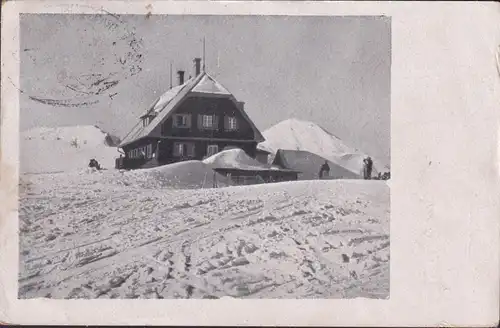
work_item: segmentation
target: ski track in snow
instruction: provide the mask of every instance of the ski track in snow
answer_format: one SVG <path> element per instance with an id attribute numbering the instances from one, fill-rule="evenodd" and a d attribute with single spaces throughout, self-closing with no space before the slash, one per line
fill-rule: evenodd
<path id="1" fill-rule="evenodd" d="M 215 189 L 183 189 L 148 187 L 134 175 L 111 170 L 97 173 L 73 173 L 22 175 L 20 189 L 20 253 L 19 298 L 218 298 L 226 296 L 238 298 L 333 298 L 358 297 L 387 298 L 389 293 L 389 188 L 385 181 L 341 180 L 288 182 L 253 186 L 237 186 Z"/>

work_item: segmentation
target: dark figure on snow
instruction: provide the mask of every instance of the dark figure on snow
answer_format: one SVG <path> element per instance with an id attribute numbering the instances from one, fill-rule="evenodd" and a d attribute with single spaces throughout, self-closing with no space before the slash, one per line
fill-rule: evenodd
<path id="1" fill-rule="evenodd" d="M 363 166 L 364 178 L 365 180 L 369 180 L 371 179 L 373 163 L 372 159 L 369 157 L 368 157 L 363 160 Z"/>
<path id="2" fill-rule="evenodd" d="M 95 159 L 91 159 L 88 166 L 91 168 L 96 168 L 98 170 L 102 169 L 101 168 L 99 164 Z"/>
<path id="3" fill-rule="evenodd" d="M 321 167 L 319 173 L 319 178 L 322 179 L 327 176 L 329 175 L 330 169 L 330 168 L 327 161 L 325 161 L 325 162 Z"/>

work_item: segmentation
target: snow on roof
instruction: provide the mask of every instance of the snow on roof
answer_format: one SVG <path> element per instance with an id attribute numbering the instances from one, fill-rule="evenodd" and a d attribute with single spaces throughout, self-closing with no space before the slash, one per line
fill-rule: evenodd
<path id="1" fill-rule="evenodd" d="M 125 137 L 120 145 L 122 147 L 136 140 L 149 135 L 157 125 L 170 115 L 185 96 L 191 92 L 210 93 L 221 94 L 229 96 L 232 100 L 236 102 L 233 95 L 205 71 L 202 74 L 190 79 L 185 83 L 167 91 L 154 102 L 146 113 L 155 113 L 156 115 L 150 124 L 144 127 L 142 122 L 138 122 L 130 132 Z M 251 126 L 255 135 L 254 139 L 258 142 L 265 140 L 260 132 L 248 116 L 245 111 L 241 109 L 241 113 Z"/>
<path id="2" fill-rule="evenodd" d="M 217 94 L 231 95 L 231 93 L 219 83 L 214 79 L 208 75 L 204 75 L 203 77 L 198 83 L 192 90 L 194 92 L 206 93 Z"/>
<path id="3" fill-rule="evenodd" d="M 181 85 L 176 86 L 172 88 L 167 91 L 156 100 L 154 104 L 148 111 L 148 113 L 153 113 L 157 114 L 158 113 L 166 107 L 169 103 L 182 89 L 189 81 L 189 79 L 187 82 Z"/>
<path id="4" fill-rule="evenodd" d="M 202 77 L 204 75 L 202 74 L 189 80 L 183 84 L 169 90 L 159 97 L 150 108 L 148 112 L 154 111 L 156 115 L 152 122 L 148 125 L 144 127 L 142 122 L 138 122 L 127 136 L 125 137 L 120 145 L 122 147 L 136 140 L 148 135 L 172 110 L 184 97 Z"/>
<path id="5" fill-rule="evenodd" d="M 252 158 L 247 155 L 244 150 L 237 148 L 222 151 L 202 161 L 214 168 L 225 169 L 234 169 L 258 171 L 278 170 L 279 168 L 268 165 L 263 164 Z"/>

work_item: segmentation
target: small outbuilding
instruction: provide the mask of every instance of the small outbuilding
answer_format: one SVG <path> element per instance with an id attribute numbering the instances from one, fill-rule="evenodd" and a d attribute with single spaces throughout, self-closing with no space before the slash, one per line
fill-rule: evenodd
<path id="1" fill-rule="evenodd" d="M 214 171 L 230 178 L 233 183 L 238 184 L 252 184 L 276 182 L 291 181 L 297 180 L 299 171 L 274 166 L 262 163 L 252 158 L 241 149 L 235 148 L 233 149 L 224 150 L 202 161 L 211 166 Z"/>

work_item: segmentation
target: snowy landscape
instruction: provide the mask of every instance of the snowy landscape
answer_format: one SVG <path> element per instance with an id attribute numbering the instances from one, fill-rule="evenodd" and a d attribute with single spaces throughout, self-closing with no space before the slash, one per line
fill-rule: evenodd
<path id="1" fill-rule="evenodd" d="M 340 298 L 360 297 L 385 298 L 389 296 L 389 192 L 388 181 L 350 179 L 297 181 L 247 186 L 233 186 L 224 176 L 214 175 L 209 163 L 229 157 L 235 166 L 236 157 L 227 155 L 201 161 L 188 161 L 150 169 L 124 171 L 112 169 L 116 148 L 109 145 L 110 137 L 94 125 L 78 127 L 38 128 L 22 133 L 22 155 L 30 156 L 31 160 L 21 158 L 20 207 L 20 254 L 19 297 L 80 298 Z M 306 149 L 323 153 L 334 146 L 347 155 L 352 150 L 333 137 L 318 136 L 317 126 L 308 122 L 293 121 L 293 127 L 302 126 L 301 136 L 310 125 L 312 136 L 308 144 L 301 143 L 293 145 L 294 149 Z M 279 135 L 291 141 L 290 121 L 264 132 L 268 148 L 272 148 L 272 133 L 281 128 Z M 86 167 L 89 158 L 97 158 L 106 170 L 96 171 Z M 343 158 L 330 149 L 330 159 Z M 211 188 L 214 177 L 218 180 L 218 188 Z"/>
<path id="2" fill-rule="evenodd" d="M 322 298 L 390 298 L 390 106 L 391 22 L 388 16 L 142 15 L 94 14 L 20 14 L 20 112 L 19 251 L 18 298 L 83 299 L 108 298 L 117 299 Z"/>

